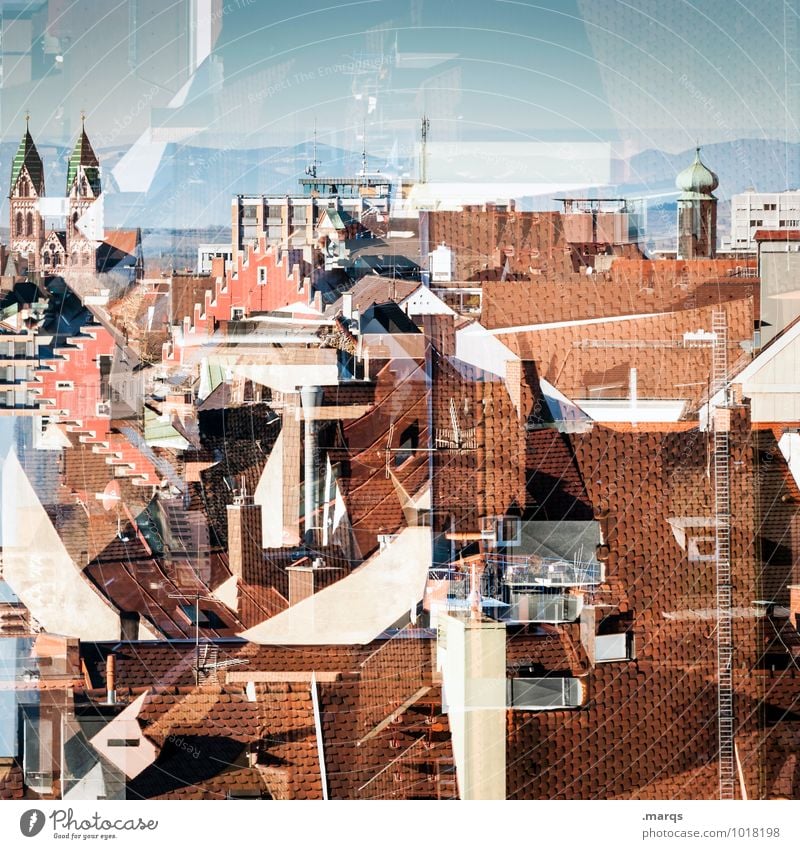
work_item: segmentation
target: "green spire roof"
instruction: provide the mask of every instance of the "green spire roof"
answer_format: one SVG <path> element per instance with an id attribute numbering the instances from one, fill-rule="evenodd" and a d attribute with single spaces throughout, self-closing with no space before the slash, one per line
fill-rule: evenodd
<path id="1" fill-rule="evenodd" d="M 679 199 L 713 198 L 712 192 L 718 187 L 719 183 L 717 175 L 703 164 L 700 158 L 700 147 L 696 147 L 695 160 L 685 169 L 679 173 L 676 179 L 676 186 L 681 190 L 682 194 Z"/>
<path id="2" fill-rule="evenodd" d="M 13 160 L 10 187 L 12 193 L 22 170 L 23 166 L 26 168 L 38 195 L 44 194 L 44 173 L 43 164 L 27 125 L 26 130 Z"/>
<path id="3" fill-rule="evenodd" d="M 99 162 L 83 127 L 69 158 L 68 165 L 66 191 L 68 195 L 77 177 L 81 165 L 95 196 L 100 193 L 100 181 Z"/>

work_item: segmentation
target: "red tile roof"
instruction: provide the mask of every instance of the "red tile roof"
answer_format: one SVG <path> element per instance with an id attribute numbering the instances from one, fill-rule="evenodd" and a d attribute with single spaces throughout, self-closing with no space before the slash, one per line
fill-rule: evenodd
<path id="1" fill-rule="evenodd" d="M 759 280 L 741 275 L 755 273 L 755 261 L 722 259 L 685 261 L 669 260 L 657 261 L 616 258 L 608 272 L 551 278 L 540 277 L 527 281 L 506 281 L 486 282 L 482 283 L 483 301 L 481 323 L 488 328 L 579 320 L 625 315 L 667 312 L 698 308 L 731 300 L 753 297 L 758 312 Z"/>
<path id="2" fill-rule="evenodd" d="M 755 234 L 754 238 L 756 242 L 771 241 L 776 241 L 781 242 L 788 241 L 792 242 L 796 241 L 800 241 L 800 230 L 794 229 L 777 229 L 773 230 L 763 229 L 758 229 Z"/>
<path id="3" fill-rule="evenodd" d="M 684 334 L 711 329 L 713 309 L 724 309 L 728 322 L 728 361 L 732 365 L 743 357 L 740 342 L 751 340 L 753 331 L 753 305 L 751 299 L 739 299 L 719 305 L 618 321 L 547 326 L 538 329 L 501 333 L 497 337 L 522 358 L 536 361 L 543 377 L 572 399 L 629 397 L 629 376 L 631 367 L 637 369 L 638 398 L 643 399 L 687 399 L 697 406 L 707 393 L 710 379 L 712 346 L 708 342 L 700 346 L 684 339 Z"/>

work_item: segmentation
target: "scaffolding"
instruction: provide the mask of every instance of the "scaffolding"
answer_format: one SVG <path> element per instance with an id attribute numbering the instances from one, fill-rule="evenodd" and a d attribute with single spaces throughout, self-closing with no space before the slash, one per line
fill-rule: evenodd
<path id="1" fill-rule="evenodd" d="M 715 335 L 713 350 L 712 376 L 713 384 L 711 397 L 721 398 L 721 406 L 714 410 L 713 421 L 714 498 L 716 526 L 716 550 L 717 662 L 719 770 L 719 799 L 734 799 L 736 782 L 736 757 L 734 739 L 732 607 L 730 543 L 730 411 L 727 407 L 727 321 L 725 310 L 714 310 L 712 318 L 712 329 Z"/>

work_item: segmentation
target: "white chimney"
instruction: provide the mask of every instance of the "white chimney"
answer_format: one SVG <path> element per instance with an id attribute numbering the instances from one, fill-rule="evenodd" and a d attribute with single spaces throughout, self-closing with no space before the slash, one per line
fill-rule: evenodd
<path id="1" fill-rule="evenodd" d="M 321 404 L 324 390 L 319 386 L 303 386 L 300 391 L 302 407 L 304 412 L 304 483 L 305 505 L 305 534 L 307 542 L 312 542 L 310 537 L 314 524 L 317 507 L 317 478 L 318 456 L 316 424 L 316 410 Z"/>
<path id="2" fill-rule="evenodd" d="M 347 292 L 342 295 L 342 314 L 345 319 L 350 320 L 353 316 L 353 297 L 351 292 Z"/>

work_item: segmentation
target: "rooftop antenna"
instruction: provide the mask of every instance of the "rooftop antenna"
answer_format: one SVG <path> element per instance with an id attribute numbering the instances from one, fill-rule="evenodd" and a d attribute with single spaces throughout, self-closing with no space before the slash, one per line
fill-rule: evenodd
<path id="1" fill-rule="evenodd" d="M 315 118 L 314 122 L 313 141 L 313 156 L 312 163 L 306 167 L 305 171 L 306 175 L 316 179 L 317 175 L 317 167 L 318 163 L 317 156 L 317 123 Z"/>
<path id="2" fill-rule="evenodd" d="M 363 138 L 362 151 L 362 168 L 361 172 L 362 176 L 366 176 L 367 172 L 367 163 L 366 140 L 366 120 L 364 120 L 363 125 L 363 133 L 362 140 Z"/>
<path id="3" fill-rule="evenodd" d="M 192 593 L 182 593 L 168 594 L 168 598 L 183 600 L 193 599 L 195 610 L 195 685 L 199 687 L 200 681 L 201 664 L 200 645 L 200 609 L 199 604 L 201 600 L 215 602 L 219 600 L 212 596 L 203 596 L 199 590 Z"/>
<path id="4" fill-rule="evenodd" d="M 29 110 L 26 110 L 25 114 L 26 128 L 26 132 L 30 131 L 29 130 L 29 124 L 30 114 Z"/>
<path id="5" fill-rule="evenodd" d="M 421 141 L 420 164 L 420 183 L 427 183 L 427 142 L 430 123 L 426 115 L 423 115 L 421 123 Z"/>

